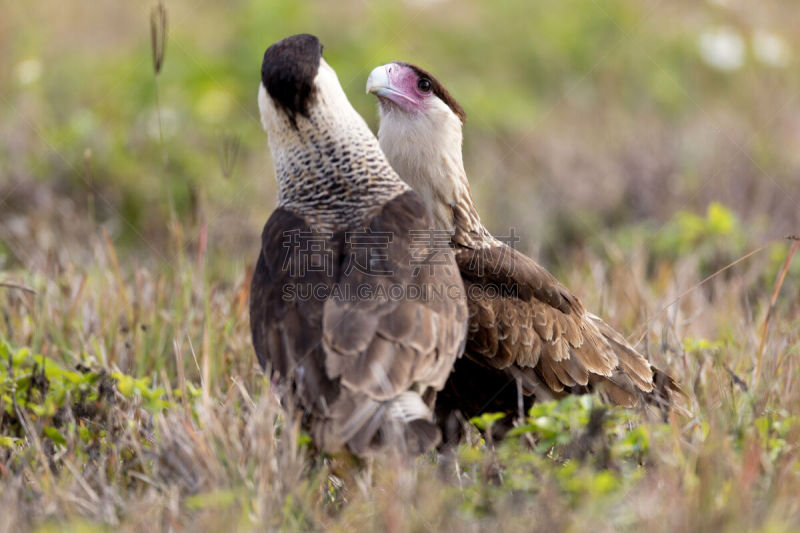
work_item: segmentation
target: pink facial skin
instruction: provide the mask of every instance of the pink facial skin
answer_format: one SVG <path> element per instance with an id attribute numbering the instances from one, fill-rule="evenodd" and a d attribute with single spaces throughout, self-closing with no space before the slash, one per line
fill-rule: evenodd
<path id="1" fill-rule="evenodd" d="M 405 111 L 418 111 L 422 110 L 426 102 L 433 94 L 430 81 L 426 79 L 421 80 L 415 71 L 407 66 L 391 63 L 385 67 L 389 81 L 389 85 L 380 89 L 376 92 L 380 102 L 384 105 L 390 102 L 398 106 Z M 426 91 L 420 88 L 428 87 Z"/>

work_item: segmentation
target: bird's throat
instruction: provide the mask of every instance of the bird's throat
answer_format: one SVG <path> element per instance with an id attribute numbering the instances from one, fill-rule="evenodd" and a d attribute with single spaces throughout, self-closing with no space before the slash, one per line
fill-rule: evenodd
<path id="1" fill-rule="evenodd" d="M 462 153 L 460 123 L 453 124 L 451 128 L 434 128 L 407 118 L 402 112 L 382 116 L 379 138 L 381 147 L 395 171 L 420 195 L 430 211 L 435 229 L 448 231 L 453 235 L 452 240 L 454 244 L 471 247 L 482 247 L 495 242 L 482 224 L 473 200 L 463 163 Z"/>

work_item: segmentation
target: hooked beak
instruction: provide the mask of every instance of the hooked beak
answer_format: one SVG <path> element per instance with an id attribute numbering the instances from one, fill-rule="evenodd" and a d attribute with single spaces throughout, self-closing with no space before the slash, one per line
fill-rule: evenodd
<path id="1" fill-rule="evenodd" d="M 399 105 L 416 105 L 416 102 L 411 98 L 392 86 L 389 74 L 394 65 L 388 64 L 374 68 L 368 77 L 366 87 L 366 92 L 374 94 L 380 98 L 384 98 L 393 102 Z"/>

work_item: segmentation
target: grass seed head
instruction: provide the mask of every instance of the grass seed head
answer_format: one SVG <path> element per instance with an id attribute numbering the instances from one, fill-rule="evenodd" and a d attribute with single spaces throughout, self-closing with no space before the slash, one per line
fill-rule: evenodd
<path id="1" fill-rule="evenodd" d="M 238 157 L 240 146 L 240 138 L 238 134 L 227 132 L 223 132 L 220 137 L 218 152 L 219 163 L 223 176 L 227 179 L 231 177 Z"/>
<path id="2" fill-rule="evenodd" d="M 165 6 L 160 0 L 151 10 L 150 22 L 151 38 L 151 47 L 153 59 L 153 64 L 155 75 L 159 74 L 163 65 L 167 34 L 167 15 Z"/>

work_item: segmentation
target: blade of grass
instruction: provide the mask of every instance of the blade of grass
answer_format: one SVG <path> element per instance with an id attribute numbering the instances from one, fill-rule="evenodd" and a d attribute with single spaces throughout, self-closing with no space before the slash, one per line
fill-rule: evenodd
<path id="1" fill-rule="evenodd" d="M 104 227 L 103 230 L 103 237 L 105 242 L 107 253 L 112 265 L 115 280 L 117 285 L 118 293 L 121 299 L 126 318 L 130 321 L 131 317 L 131 311 L 126 286 L 116 250 L 109 234 Z"/>

